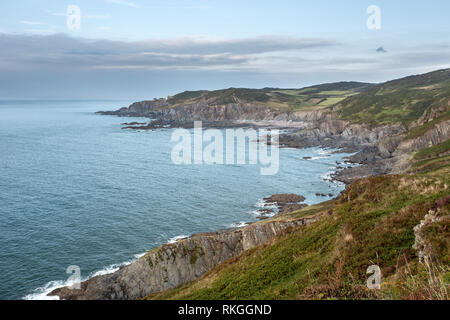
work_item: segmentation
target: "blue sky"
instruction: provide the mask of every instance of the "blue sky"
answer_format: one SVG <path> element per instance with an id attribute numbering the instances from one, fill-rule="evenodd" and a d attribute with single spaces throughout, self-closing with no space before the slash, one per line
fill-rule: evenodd
<path id="1" fill-rule="evenodd" d="M 215 89 L 227 87 L 299 87 L 312 84 L 344 80 L 352 80 L 376 82 L 450 66 L 450 2 L 442 0 L 418 1 L 352 0 L 341 1 L 325 0 L 319 1 L 281 0 L 277 1 L 253 0 L 79 0 L 61 1 L 39 0 L 3 1 L 0 5 L 0 98 L 7 99 L 78 99 L 146 99 L 192 89 Z M 377 5 L 381 11 L 381 30 L 371 30 L 366 27 L 367 14 L 366 10 L 369 5 Z M 81 28 L 73 31 L 67 28 L 67 9 L 68 5 L 77 5 L 81 11 Z"/>

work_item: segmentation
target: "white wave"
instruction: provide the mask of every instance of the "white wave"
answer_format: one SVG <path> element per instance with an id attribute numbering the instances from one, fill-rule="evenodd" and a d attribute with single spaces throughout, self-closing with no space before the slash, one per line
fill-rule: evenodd
<path id="1" fill-rule="evenodd" d="M 336 171 L 329 171 L 321 175 L 320 176 L 321 179 L 327 181 L 333 181 L 332 176 L 335 172 Z"/>
<path id="2" fill-rule="evenodd" d="M 171 244 L 175 243 L 181 240 L 188 238 L 190 236 L 182 235 L 178 235 L 180 236 L 176 236 L 170 239 L 169 239 L 168 243 Z"/>
<path id="3" fill-rule="evenodd" d="M 277 203 L 273 202 L 267 202 L 263 199 L 259 199 L 255 205 L 253 207 L 257 209 L 249 212 L 251 214 L 255 217 L 260 217 L 264 216 L 265 217 L 271 217 L 275 216 L 278 212 L 278 208 Z M 263 210 L 272 210 L 272 212 L 270 213 L 264 213 L 260 212 Z"/>
<path id="4" fill-rule="evenodd" d="M 264 209 L 277 209 L 277 204 L 274 202 L 268 202 L 263 199 L 259 199 L 255 205 L 254 206 L 255 208 Z"/>
<path id="5" fill-rule="evenodd" d="M 48 296 L 48 294 L 54 290 L 65 286 L 69 286 L 75 284 L 73 283 L 69 283 L 69 281 L 63 281 L 59 280 L 61 281 L 52 281 L 48 282 L 45 286 L 35 289 L 34 292 L 23 297 L 24 300 L 60 300 L 58 296 Z"/>
<path id="6" fill-rule="evenodd" d="M 59 300 L 59 296 L 48 296 L 49 293 L 56 289 L 68 286 L 72 286 L 78 282 L 74 280 L 56 280 L 49 282 L 45 285 L 36 289 L 31 293 L 22 298 L 25 300 Z M 88 277 L 80 279 L 82 282 L 94 277 L 113 273 L 119 270 L 121 267 L 129 265 L 134 262 L 138 259 L 147 253 L 142 253 L 134 255 L 134 259 L 118 264 L 113 264 L 105 268 L 98 271 L 91 273 Z"/>
<path id="7" fill-rule="evenodd" d="M 245 222 L 237 222 L 239 223 L 234 223 L 230 225 L 230 228 L 242 228 L 248 226 L 249 223 Z"/>
<path id="8" fill-rule="evenodd" d="M 309 159 L 306 160 L 315 160 L 326 159 L 330 157 L 329 155 L 327 156 L 320 156 L 312 157 Z"/>
<path id="9" fill-rule="evenodd" d="M 317 154 L 323 156 L 329 156 L 327 157 L 331 156 L 331 152 L 330 154 L 329 150 L 327 150 L 321 149 L 317 151 Z"/>
<path id="10" fill-rule="evenodd" d="M 277 213 L 278 212 L 264 213 L 263 213 L 259 210 L 254 210 L 249 212 L 255 217 L 265 217 L 269 218 L 274 217 Z"/>
<path id="11" fill-rule="evenodd" d="M 148 252 L 144 252 L 144 253 L 134 255 L 135 258 L 138 259 L 144 256 L 146 256 L 144 255 Z"/>
<path id="12" fill-rule="evenodd" d="M 125 262 L 121 264 L 113 264 L 101 270 L 95 272 L 91 274 L 88 278 L 96 277 L 97 276 L 101 276 L 113 273 L 119 270 L 121 268 L 119 267 L 125 266 L 131 264 L 134 260 L 132 261 Z"/>

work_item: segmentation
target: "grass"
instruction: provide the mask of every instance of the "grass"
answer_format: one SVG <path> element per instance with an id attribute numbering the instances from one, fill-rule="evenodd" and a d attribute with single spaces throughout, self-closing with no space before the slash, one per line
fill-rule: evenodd
<path id="1" fill-rule="evenodd" d="M 439 103 L 445 107 L 449 107 L 450 91 L 450 69 L 447 69 L 421 75 L 409 77 L 376 85 L 357 95 L 348 98 L 342 101 L 338 113 L 341 119 L 349 120 L 358 123 L 370 123 L 376 125 L 400 122 L 407 125 L 420 118 L 428 108 Z M 417 136 L 434 124 L 428 124 L 427 127 L 415 130 L 411 134 Z M 448 111 L 446 116 L 448 120 Z"/>
<path id="2" fill-rule="evenodd" d="M 414 155 L 414 159 L 418 160 L 422 160 L 430 158 L 435 158 L 440 156 L 440 155 L 448 153 L 450 150 L 450 140 L 446 140 L 446 141 L 442 143 L 426 149 L 423 149 L 419 151 Z"/>
<path id="3" fill-rule="evenodd" d="M 450 105 L 449 103 L 448 111 L 437 117 L 431 121 L 428 122 L 420 126 L 414 127 L 409 130 L 408 137 L 406 138 L 410 138 L 410 139 L 418 137 L 422 135 L 429 130 L 433 128 L 438 124 L 444 121 L 450 120 Z M 449 102 L 450 104 L 450 99 Z"/>
<path id="4" fill-rule="evenodd" d="M 450 194 L 450 171 L 448 165 L 431 172 L 418 171 L 414 174 L 389 175 L 358 180 L 347 188 L 338 199 L 302 209 L 289 217 L 294 218 L 325 213 L 319 221 L 307 226 L 288 231 L 269 243 L 245 252 L 239 256 L 220 265 L 198 280 L 167 291 L 154 294 L 147 299 L 373 299 L 448 298 L 449 272 L 448 268 L 449 258 L 449 204 L 440 209 L 439 213 L 444 219 L 428 226 L 424 232 L 426 240 L 430 242 L 435 252 L 433 260 L 428 267 L 417 260 L 417 253 L 413 248 L 415 237 L 414 229 L 430 210 L 436 210 L 436 201 Z M 365 286 L 367 267 L 374 264 L 380 265 L 384 280 L 381 291 L 370 291 Z"/>
<path id="5" fill-rule="evenodd" d="M 301 89 L 283 89 L 269 88 L 259 89 L 231 88 L 222 90 L 210 91 L 188 91 L 181 93 L 169 98 L 169 103 L 174 107 L 204 102 L 210 105 L 219 105 L 237 103 L 250 103 L 272 108 L 278 110 L 301 111 L 312 110 L 326 107 L 332 105 L 368 88 L 370 84 L 354 82 L 340 82 L 315 86 Z"/>
<path id="6" fill-rule="evenodd" d="M 318 215 L 323 218 L 308 226 L 288 230 L 265 245 L 250 250 L 218 266 L 197 280 L 169 290 L 151 295 L 147 299 L 387 299 L 449 299 L 450 271 L 450 203 L 437 207 L 450 193 L 450 140 L 420 151 L 411 155 L 411 165 L 405 173 L 361 179 L 348 186 L 345 191 L 338 199 L 311 206 L 282 217 L 292 219 Z M 307 110 L 320 108 L 339 103 L 339 116 L 346 120 L 377 125 L 401 122 L 410 129 L 406 138 L 418 137 L 449 118 L 450 96 L 450 69 L 410 77 L 374 86 L 358 86 L 348 83 L 330 84 L 300 89 L 275 89 L 267 88 L 262 91 L 242 91 L 238 89 L 219 93 L 201 92 L 184 95 L 191 101 L 199 98 L 222 102 L 234 100 L 256 99 L 262 104 L 295 110 Z M 383 279 L 381 290 L 371 291 L 365 286 L 367 267 L 375 264 L 381 267 Z M 432 212 L 436 217 L 420 229 L 422 239 L 429 253 L 423 261 L 418 258 L 418 249 L 413 247 L 417 240 L 416 227 Z M 421 125 L 412 125 L 427 112 L 435 109 L 440 110 L 439 114 Z"/>
<path id="7" fill-rule="evenodd" d="M 450 140 L 446 140 L 446 141 L 442 143 L 429 148 L 423 149 L 415 153 L 412 158 L 413 162 L 411 166 L 406 172 L 415 173 L 419 172 L 423 174 L 434 175 L 442 169 L 448 168 L 450 165 Z"/>
<path id="8" fill-rule="evenodd" d="M 176 107 L 196 104 L 200 103 L 212 106 L 237 103 L 248 103 L 277 110 L 282 112 L 309 111 L 329 108 L 336 105 L 338 118 L 356 123 L 365 123 L 375 126 L 384 124 L 401 123 L 408 127 L 421 117 L 425 111 L 441 107 L 447 109 L 442 114 L 432 121 L 409 129 L 409 138 L 417 137 L 441 122 L 450 119 L 450 68 L 421 75 L 408 77 L 375 85 L 366 83 L 352 82 L 341 82 L 318 85 L 299 89 L 266 88 L 260 89 L 232 88 L 213 91 L 186 91 L 169 98 L 170 107 Z"/>

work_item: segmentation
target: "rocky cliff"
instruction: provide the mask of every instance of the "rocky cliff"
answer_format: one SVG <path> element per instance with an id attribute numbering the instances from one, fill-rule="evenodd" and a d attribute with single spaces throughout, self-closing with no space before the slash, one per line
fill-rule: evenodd
<path id="1" fill-rule="evenodd" d="M 293 220 L 279 220 L 256 223 L 241 229 L 224 230 L 212 233 L 198 234 L 186 239 L 170 244 L 166 244 L 151 251 L 133 263 L 111 274 L 94 277 L 82 283 L 80 289 L 74 289 L 66 287 L 54 291 L 49 295 L 71 300 L 99 300 L 138 299 L 153 293 L 175 287 L 184 283 L 192 281 L 200 277 L 218 265 L 229 259 L 237 256 L 245 251 L 264 244 L 289 229 L 297 228 L 314 222 L 321 217 L 317 215 Z"/>
<path id="2" fill-rule="evenodd" d="M 215 105 L 210 105 L 205 102 L 177 106 L 173 106 L 163 100 L 157 100 L 153 101 L 145 101 L 134 103 L 127 108 L 122 108 L 116 111 L 102 111 L 97 113 L 104 115 L 114 115 L 126 117 L 145 117 L 162 120 L 184 122 L 201 120 L 206 121 L 248 120 L 285 120 L 289 118 L 289 113 L 278 111 L 261 105 L 250 103 L 235 103 Z"/>
<path id="3" fill-rule="evenodd" d="M 447 141 L 450 137 L 450 121 L 448 117 L 450 105 L 446 83 L 450 71 L 433 74 L 442 83 L 430 89 L 423 90 L 423 83 L 429 84 L 429 77 L 414 77 L 378 85 L 370 90 L 344 100 L 342 105 L 310 111 L 272 108 L 256 101 L 252 103 L 244 102 L 233 96 L 234 103 L 214 103 L 201 97 L 194 103 L 177 104 L 168 99 L 139 102 L 113 112 L 99 112 L 108 115 L 149 117 L 162 122 L 174 122 L 175 126 L 197 120 L 219 122 L 245 121 L 256 125 L 289 128 L 289 132 L 280 135 L 280 144 L 289 147 L 305 147 L 318 146 L 336 148 L 355 153 L 347 161 L 359 163 L 359 167 L 347 168 L 337 173 L 334 178 L 347 183 L 366 177 L 401 172 L 410 164 L 411 155 L 415 152 Z M 82 283 L 79 290 L 63 288 L 51 293 L 65 299 L 136 299 L 198 279 L 216 266 L 252 248 L 262 245 L 291 228 L 296 228 L 316 221 L 320 216 L 287 221 L 277 220 L 254 224 L 242 229 L 222 231 L 208 234 L 200 234 L 173 244 L 168 244 L 151 251 L 134 263 L 112 274 L 96 277 Z M 388 92 L 387 97 L 383 100 L 383 92 Z M 430 103 L 431 96 L 436 98 Z"/>
<path id="4" fill-rule="evenodd" d="M 200 120 L 205 121 L 205 125 L 213 123 L 221 123 L 225 126 L 233 126 L 233 121 L 250 124 L 283 128 L 289 128 L 291 132 L 280 135 L 280 145 L 287 147 L 302 148 L 316 146 L 342 149 L 344 151 L 358 153 L 347 160 L 362 165 L 357 167 L 345 169 L 334 176 L 339 181 L 350 183 L 359 178 L 390 173 L 400 172 L 407 166 L 408 154 L 443 142 L 450 137 L 449 127 L 449 120 L 434 124 L 427 128 L 426 126 L 448 112 L 450 102 L 431 106 L 421 117 L 408 126 L 398 122 L 388 124 L 356 123 L 339 118 L 339 106 L 311 111 L 278 110 L 254 103 L 234 103 L 222 105 L 210 105 L 205 101 L 189 105 L 172 106 L 164 99 L 134 103 L 129 107 L 112 112 L 102 113 L 123 116 L 142 116 L 158 119 L 162 126 L 167 123 L 176 126 L 182 126 L 186 123 Z M 409 132 L 415 128 L 424 126 L 427 130 L 414 137 L 410 137 Z"/>

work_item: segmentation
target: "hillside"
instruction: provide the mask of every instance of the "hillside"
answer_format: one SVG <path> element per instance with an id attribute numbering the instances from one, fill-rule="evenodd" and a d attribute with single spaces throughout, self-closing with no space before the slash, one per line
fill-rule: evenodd
<path id="1" fill-rule="evenodd" d="M 269 243 L 246 252 L 220 265 L 198 280 L 173 289 L 151 295 L 146 299 L 449 299 L 450 271 L 450 231 L 448 227 L 450 220 L 450 166 L 449 145 L 447 141 L 444 145 L 417 153 L 415 158 L 428 160 L 414 161 L 406 174 L 392 175 L 361 179 L 349 186 L 339 198 L 289 214 L 291 218 L 322 215 L 321 219 L 317 222 L 304 227 L 290 228 Z M 382 272 L 382 286 L 380 291 L 369 291 L 365 284 L 367 267 L 374 264 L 378 265 Z M 447 156 L 439 156 L 446 152 Z"/>
<path id="2" fill-rule="evenodd" d="M 188 122 L 193 120 L 216 121 L 274 120 L 295 121 L 304 121 L 304 113 L 326 113 L 337 119 L 356 124 L 364 124 L 373 127 L 390 124 L 401 124 L 417 136 L 437 124 L 450 118 L 450 68 L 425 74 L 413 76 L 377 84 L 353 82 L 341 82 L 318 85 L 299 89 L 286 89 L 272 88 L 256 89 L 234 88 L 212 91 L 186 91 L 164 99 L 158 99 L 136 102 L 129 106 L 115 111 L 100 111 L 99 114 L 108 115 L 147 117 L 167 121 Z"/>
<path id="3" fill-rule="evenodd" d="M 424 114 L 425 110 L 432 108 L 443 108 L 448 110 L 450 103 L 450 69 L 445 69 L 421 75 L 412 76 L 376 85 L 357 95 L 347 98 L 339 103 L 336 109 L 338 114 L 341 119 L 348 120 L 359 123 L 370 123 L 374 125 L 386 124 L 398 122 L 408 125 L 417 120 Z M 449 119 L 448 111 L 444 119 Z"/>
<path id="4" fill-rule="evenodd" d="M 222 90 L 210 91 L 188 91 L 181 93 L 169 98 L 167 102 L 173 107 L 195 104 L 201 102 L 205 102 L 209 105 L 220 105 L 236 103 L 253 103 L 279 110 L 292 110 L 296 111 L 301 110 L 310 110 L 327 107 L 365 90 L 372 84 L 355 82 L 339 82 L 308 87 L 300 89 L 287 89 L 269 88 L 259 89 L 231 88 Z"/>
<path id="5" fill-rule="evenodd" d="M 234 120 L 260 122 L 264 126 L 272 122 L 292 125 L 289 131 L 280 135 L 280 145 L 298 148 L 318 146 L 356 152 L 347 160 L 360 165 L 341 169 L 332 177 L 347 184 L 346 190 L 336 199 L 253 224 L 243 228 L 196 235 L 173 244 L 167 244 L 151 251 L 134 263 L 110 275 L 102 276 L 83 282 L 81 290 L 74 292 L 63 288 L 53 294 L 70 299 L 245 299 L 449 299 L 450 281 L 450 189 L 450 68 L 375 85 L 343 82 L 300 89 L 230 89 L 215 91 L 185 92 L 170 98 L 137 103 L 114 112 L 102 113 L 123 116 L 146 116 L 161 122 L 160 127 L 183 125 L 187 122 L 199 120 L 233 125 Z M 377 265 L 381 268 L 383 279 L 381 290 L 371 291 L 365 287 L 367 266 Z M 150 124 L 138 129 L 159 129 Z"/>
<path id="6" fill-rule="evenodd" d="M 364 127 L 372 128 L 372 132 L 401 123 L 405 129 L 399 133 L 381 138 L 374 144 L 375 150 L 373 160 L 368 152 L 361 152 L 357 157 L 372 165 L 382 161 L 392 168 L 401 163 L 400 173 L 359 179 L 348 185 L 344 193 L 336 199 L 273 219 L 280 220 L 318 217 L 319 221 L 310 225 L 288 229 L 269 243 L 247 251 L 215 268 L 197 280 L 172 289 L 150 295 L 146 299 L 450 299 L 450 234 L 448 225 L 450 221 L 450 146 L 448 137 L 450 102 L 450 70 L 441 70 L 427 74 L 409 77 L 369 87 L 361 92 L 345 99 L 329 110 L 338 119 L 351 122 L 353 135 L 360 136 Z M 381 267 L 383 279 L 381 290 L 375 291 L 368 290 L 365 284 L 367 267 L 375 264 Z M 327 133 L 333 122 L 325 124 Z M 305 136 L 305 131 L 299 130 L 300 137 Z M 318 133 L 323 131 L 318 124 Z"/>

